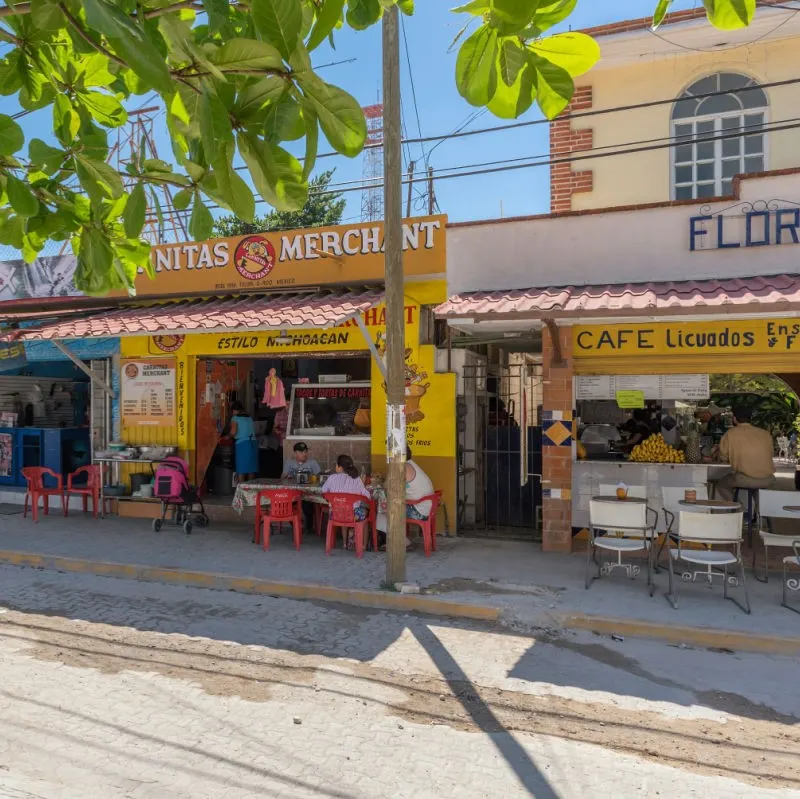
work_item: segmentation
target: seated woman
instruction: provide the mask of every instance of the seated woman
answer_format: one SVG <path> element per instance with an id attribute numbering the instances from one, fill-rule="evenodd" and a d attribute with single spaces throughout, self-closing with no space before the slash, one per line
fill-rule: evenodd
<path id="1" fill-rule="evenodd" d="M 371 500 L 371 495 L 361 480 L 352 458 L 348 455 L 343 454 L 337 457 L 336 472 L 328 477 L 322 487 L 323 495 L 334 493 L 343 493 L 359 495 Z M 360 521 L 366 519 L 369 509 L 366 503 L 360 503 L 355 509 L 355 518 Z"/>
<path id="2" fill-rule="evenodd" d="M 371 500 L 371 494 L 364 485 L 355 466 L 353 459 L 348 455 L 343 454 L 337 457 L 336 471 L 328 477 L 322 487 L 322 494 L 341 493 L 359 495 Z M 360 502 L 354 506 L 354 518 L 358 521 L 364 521 L 369 516 L 369 505 L 365 502 Z M 354 548 L 354 531 L 350 530 L 346 546 L 349 550 Z"/>

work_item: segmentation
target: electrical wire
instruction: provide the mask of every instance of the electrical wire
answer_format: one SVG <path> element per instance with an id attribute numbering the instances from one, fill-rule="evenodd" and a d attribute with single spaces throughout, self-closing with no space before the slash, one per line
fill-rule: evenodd
<path id="1" fill-rule="evenodd" d="M 626 146 L 612 152 L 597 152 L 591 150 L 584 153 L 561 157 L 483 168 L 461 167 L 467 170 L 448 174 L 441 174 L 441 170 L 434 172 L 434 176 L 438 181 L 492 174 L 545 166 L 550 167 L 560 164 L 614 157 L 668 149 L 684 145 L 691 145 L 737 138 L 747 135 L 757 135 L 761 133 L 779 132 L 800 129 L 800 117 L 773 123 L 760 127 L 749 134 L 743 134 L 741 130 L 696 138 L 672 139 L 659 143 L 640 146 Z M 358 185 L 309 192 L 309 197 L 329 194 L 340 194 L 364 190 L 364 186 Z M 429 180 L 427 176 L 410 178 L 404 175 L 403 185 Z M 369 189 L 383 186 L 383 182 L 370 184 Z M 256 204 L 267 203 L 264 199 L 256 198 Z M 219 209 L 220 205 L 207 206 L 211 210 Z"/>
<path id="2" fill-rule="evenodd" d="M 421 121 L 417 99 L 411 59 L 406 30 L 405 19 L 401 14 L 401 30 L 403 39 L 406 58 L 406 62 L 409 78 L 413 104 L 417 125 L 418 137 L 422 140 L 422 134 Z M 423 163 L 428 167 L 428 156 L 425 150 L 424 143 L 420 142 Z"/>

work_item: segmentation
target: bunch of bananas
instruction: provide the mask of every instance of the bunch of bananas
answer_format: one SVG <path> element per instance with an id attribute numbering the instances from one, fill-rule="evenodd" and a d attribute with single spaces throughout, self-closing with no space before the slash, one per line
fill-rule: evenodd
<path id="1" fill-rule="evenodd" d="M 633 448 L 630 454 L 629 460 L 633 462 L 648 463 L 685 463 L 684 453 L 676 449 L 667 443 L 662 434 L 658 433 L 649 437 L 644 441 Z"/>

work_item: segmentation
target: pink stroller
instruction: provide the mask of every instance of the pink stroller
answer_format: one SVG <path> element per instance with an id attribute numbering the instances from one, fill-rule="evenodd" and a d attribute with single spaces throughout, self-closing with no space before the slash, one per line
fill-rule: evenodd
<path id="1" fill-rule="evenodd" d="M 189 483 L 188 474 L 189 467 L 187 461 L 175 456 L 170 456 L 162 461 L 155 472 L 154 496 L 161 500 L 161 518 L 154 519 L 152 525 L 154 532 L 159 532 L 165 522 L 168 511 L 172 508 L 172 522 L 178 526 L 182 526 L 187 535 L 191 533 L 194 524 L 202 528 L 208 526 L 209 520 L 196 488 Z"/>

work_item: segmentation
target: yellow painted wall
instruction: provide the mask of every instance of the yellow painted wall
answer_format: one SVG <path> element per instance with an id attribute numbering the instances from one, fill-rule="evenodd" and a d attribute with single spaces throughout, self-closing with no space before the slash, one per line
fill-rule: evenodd
<path id="1" fill-rule="evenodd" d="M 585 81 L 593 87 L 595 110 L 676 97 L 689 85 L 701 77 L 721 71 L 730 71 L 750 75 L 763 84 L 797 77 L 799 37 L 779 41 L 754 43 L 750 46 L 701 52 L 688 52 L 655 61 L 644 57 L 636 63 L 616 68 L 605 66 L 587 74 Z M 589 169 L 594 170 L 594 191 L 573 196 L 573 210 L 581 210 L 670 200 L 670 149 L 662 149 L 649 152 L 596 159 L 575 163 L 574 170 Z M 589 127 L 594 130 L 594 148 L 630 147 L 632 142 L 666 138 L 671 135 L 671 103 L 650 108 L 595 116 L 573 122 L 576 128 Z M 772 170 L 800 166 L 799 130 L 768 133 L 766 168 Z M 800 83 L 766 90 L 770 105 L 767 119 L 771 123 L 796 117 L 800 102 Z"/>

